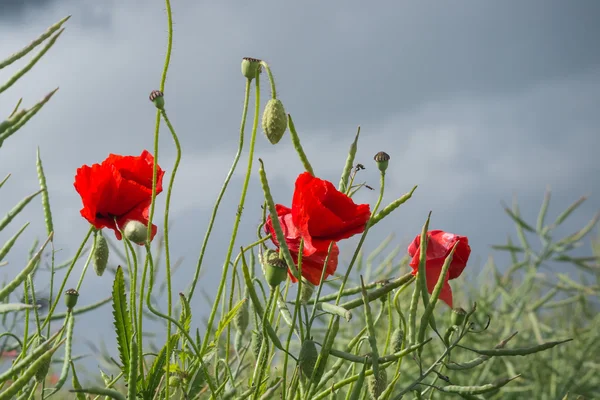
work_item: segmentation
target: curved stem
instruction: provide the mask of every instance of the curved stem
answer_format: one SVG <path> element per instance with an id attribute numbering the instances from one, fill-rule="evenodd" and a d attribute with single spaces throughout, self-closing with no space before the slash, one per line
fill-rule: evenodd
<path id="1" fill-rule="evenodd" d="M 271 71 L 269 66 L 265 61 L 261 61 L 261 65 L 266 71 L 269 79 L 271 91 L 271 95 L 272 99 L 276 99 L 277 97 L 276 91 L 274 78 Z"/>
<path id="2" fill-rule="evenodd" d="M 207 324 L 205 337 L 202 346 L 202 354 L 206 349 L 209 342 L 209 337 L 211 333 L 218 306 L 226 281 L 236 237 L 241 219 L 242 212 L 249 184 L 253 163 L 256 134 L 258 126 L 260 106 L 260 86 L 259 75 L 255 77 L 256 87 L 255 113 L 249 149 L 248 164 L 245 179 L 243 185 L 237 213 L 225 261 L 223 267 L 222 275 L 216 298 L 213 305 Z"/>
<path id="3" fill-rule="evenodd" d="M 249 100 L 251 79 L 246 81 L 245 96 L 240 131 L 240 135 L 238 149 L 231 167 L 227 175 L 212 211 L 208 227 L 202 245 L 199 257 L 189 293 L 188 300 L 191 301 L 195 290 L 200 273 L 203 260 L 207 246 L 208 241 L 215 221 L 217 212 L 225 192 L 238 163 L 243 147 L 245 125 Z"/>

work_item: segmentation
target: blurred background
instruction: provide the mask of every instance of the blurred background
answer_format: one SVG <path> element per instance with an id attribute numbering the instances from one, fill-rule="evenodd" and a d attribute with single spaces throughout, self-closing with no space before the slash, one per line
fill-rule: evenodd
<path id="1" fill-rule="evenodd" d="M 567 235 L 582 227 L 600 208 L 600 133 L 600 51 L 598 47 L 600 4 L 593 0 L 566 2 L 548 0 L 450 3 L 381 1 L 375 5 L 353 0 L 341 3 L 215 2 L 182 0 L 173 3 L 174 47 L 165 92 L 166 107 L 184 148 L 173 196 L 171 219 L 171 252 L 182 263 L 174 278 L 174 293 L 188 289 L 212 207 L 236 151 L 245 82 L 239 71 L 242 57 L 262 58 L 270 64 L 277 82 L 278 95 L 291 115 L 317 175 L 337 184 L 349 146 L 360 124 L 361 134 L 356 161 L 365 165 L 356 180 L 378 188 L 378 172 L 372 156 L 383 149 L 391 156 L 383 205 L 419 185 L 412 199 L 370 232 L 365 248 L 372 251 L 390 232 L 395 234 L 394 244 L 408 245 L 432 210 L 431 228 L 469 236 L 472 252 L 468 271 L 461 279 L 473 279 L 491 254 L 501 270 L 505 256 L 489 248 L 514 234 L 514 225 L 501 208 L 517 197 L 524 218 L 533 224 L 548 185 L 552 190 L 549 220 L 584 194 L 590 197 L 559 231 Z M 161 1 L 0 0 L 0 60 L 14 53 L 66 15 L 72 15 L 57 43 L 25 77 L 0 97 L 0 110 L 7 116 L 22 96 L 24 108 L 32 105 L 54 88 L 61 87 L 47 106 L 0 150 L 0 178 L 13 174 L 1 192 L 0 209 L 3 214 L 25 196 L 37 190 L 36 147 L 40 149 L 50 194 L 58 262 L 71 258 L 90 226 L 80 215 L 81 201 L 73 186 L 75 170 L 83 164 L 99 163 L 110 153 L 139 155 L 143 149 L 152 150 L 155 110 L 147 95 L 159 86 L 166 46 L 166 15 Z M 235 215 L 247 159 L 243 156 L 220 210 L 198 288 L 213 299 Z M 295 178 L 303 170 L 287 136 L 275 147 L 259 136 L 256 155 L 264 160 L 276 202 L 290 206 Z M 36 198 L 12 224 L 14 230 L 28 221 L 32 222 L 6 259 L 9 264 L 0 268 L 1 279 L 11 279 L 23 266 L 34 238 L 44 239 L 45 229 L 40 201 Z M 110 304 L 77 320 L 76 336 L 114 348 L 111 309 Z M 255 163 L 237 246 L 253 242 L 260 217 L 261 193 Z M 110 296 L 113 275 L 95 276 L 91 270 L 83 283 L 79 304 L 89 304 Z M 161 137 L 159 162 L 169 179 L 176 151 L 165 127 Z M 358 237 L 342 243 L 339 271 L 344 272 Z M 0 72 L 0 82 L 4 82 L 29 61 L 27 57 Z M 360 190 L 355 201 L 375 204 L 377 191 Z M 201 296 L 195 296 L 194 312 L 206 313 L 211 304 Z M 47 290 L 49 274 L 41 270 L 37 275 L 37 290 Z M 75 286 L 86 258 L 78 263 L 66 287 Z M 163 194 L 159 198 L 156 222 L 162 230 Z M 75 343 L 74 355 L 90 352 L 85 342 Z M 16 232 L 6 229 L 0 236 L 2 244 Z M 98 360 L 86 360 L 92 368 Z"/>

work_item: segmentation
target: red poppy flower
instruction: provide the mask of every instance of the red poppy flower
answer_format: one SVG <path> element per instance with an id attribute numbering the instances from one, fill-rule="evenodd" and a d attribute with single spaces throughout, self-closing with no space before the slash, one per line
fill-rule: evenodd
<path id="1" fill-rule="evenodd" d="M 126 156 L 111 154 L 100 164 L 84 165 L 77 170 L 74 185 L 76 190 L 82 198 L 83 207 L 79 213 L 96 228 L 101 229 L 107 227 L 114 230 L 117 239 L 121 240 L 119 229 L 123 229 L 127 221 L 135 220 L 147 225 L 152 194 L 153 156 L 145 149 L 140 156 Z M 162 179 L 165 172 L 157 166 L 157 194 L 162 192 Z M 157 227 L 152 225 L 152 239 L 156 233 Z"/>
<path id="2" fill-rule="evenodd" d="M 455 251 L 439 298 L 445 302 L 451 307 L 453 306 L 452 292 L 448 281 L 456 278 L 460 276 L 466 266 L 471 250 L 466 236 L 462 236 L 440 230 L 427 231 L 428 243 L 426 255 L 426 276 L 428 291 L 432 292 L 439 278 L 446 257 L 450 252 L 457 241 L 459 243 Z M 408 252 L 412 259 L 409 265 L 413 268 L 412 274 L 416 275 L 419 266 L 420 250 L 420 235 L 417 235 L 408 248 Z"/>
<path id="3" fill-rule="evenodd" d="M 310 173 L 306 172 L 299 175 L 296 181 L 292 204 L 292 221 L 299 234 L 304 240 L 305 255 L 326 251 L 331 241 L 338 241 L 363 232 L 370 217 L 370 206 L 366 204 L 355 204 L 350 197 L 338 191 L 331 182 L 314 177 Z"/>
<path id="4" fill-rule="evenodd" d="M 292 220 L 292 209 L 277 203 L 276 208 L 281 226 L 290 252 L 294 261 L 297 266 L 301 237 L 300 233 Z M 328 252 L 328 247 L 323 251 L 318 251 L 308 255 L 304 252 L 302 259 L 302 276 L 315 285 L 319 285 L 322 271 Z M 336 243 L 333 244 L 325 272 L 324 279 L 335 273 L 338 263 L 339 249 Z M 269 215 L 266 222 L 265 229 L 267 233 L 271 234 L 271 239 L 278 249 L 279 244 Z M 293 282 L 298 281 L 288 269 L 288 274 Z"/>

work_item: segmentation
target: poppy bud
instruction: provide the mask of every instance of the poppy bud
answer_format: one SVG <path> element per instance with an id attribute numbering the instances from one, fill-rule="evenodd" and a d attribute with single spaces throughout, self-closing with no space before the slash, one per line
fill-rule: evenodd
<path id="1" fill-rule="evenodd" d="M 262 259 L 262 263 L 266 279 L 268 283 L 271 287 L 275 287 L 284 281 L 287 277 L 287 266 L 284 260 L 280 258 L 278 252 L 269 249 L 264 252 Z"/>
<path id="2" fill-rule="evenodd" d="M 181 378 L 177 375 L 171 375 L 169 378 L 169 386 L 175 388 L 179 386 L 181 382 Z"/>
<path id="3" fill-rule="evenodd" d="M 462 326 L 466 317 L 467 313 L 464 309 L 459 307 L 460 308 L 456 308 L 452 309 L 451 314 L 451 325 Z"/>
<path id="4" fill-rule="evenodd" d="M 125 224 L 124 233 L 125 237 L 132 242 L 138 244 L 145 243 L 147 236 L 147 226 L 138 221 L 134 220 L 130 220 Z"/>
<path id="5" fill-rule="evenodd" d="M 149 98 L 159 110 L 164 110 L 164 103 L 165 105 L 164 99 L 164 95 L 161 91 L 157 90 L 153 90 L 150 94 Z"/>
<path id="6" fill-rule="evenodd" d="M 377 377 L 374 375 L 369 376 L 368 381 L 368 391 L 370 395 L 373 400 L 377 400 L 387 386 L 387 374 L 385 369 L 380 365 L 379 368 L 379 373 Z"/>
<path id="7" fill-rule="evenodd" d="M 48 359 L 47 363 L 42 364 L 38 369 L 35 374 L 35 378 L 37 382 L 43 382 L 49 370 L 50 365 L 51 361 L 52 360 Z M 40 335 L 37 339 L 35 343 L 36 348 L 43 344 L 47 339 L 42 335 Z M 49 345 L 48 344 L 45 348 L 47 350 L 51 349 Z"/>
<path id="8" fill-rule="evenodd" d="M 300 301 L 304 304 L 308 303 L 313 293 L 314 293 L 315 287 L 312 283 L 303 278 L 302 279 L 302 285 L 300 297 Z"/>
<path id="9" fill-rule="evenodd" d="M 249 321 L 248 298 L 240 307 L 237 312 L 233 320 L 233 325 L 237 332 L 244 333 L 248 327 Z"/>
<path id="10" fill-rule="evenodd" d="M 382 151 L 378 152 L 374 157 L 375 162 L 376 161 L 378 167 L 381 172 L 385 172 L 388 166 L 389 160 L 390 160 L 390 156 L 386 153 Z"/>
<path id="11" fill-rule="evenodd" d="M 77 290 L 73 289 L 68 289 L 65 293 L 65 303 L 69 311 L 70 311 L 76 306 L 78 299 L 79 294 Z"/>
<path id="12" fill-rule="evenodd" d="M 108 246 L 107 241 L 99 231 L 96 238 L 96 245 L 94 251 L 93 258 L 94 270 L 98 276 L 102 276 L 106 268 L 108 260 L 109 254 L 109 250 Z"/>
<path id="13" fill-rule="evenodd" d="M 404 334 L 402 330 L 400 328 L 396 328 L 392 334 L 391 341 L 392 348 L 394 353 L 401 351 Z"/>
<path id="14" fill-rule="evenodd" d="M 287 128 L 288 122 L 286 113 L 282 102 L 278 99 L 270 99 L 264 109 L 262 120 L 262 127 L 268 140 L 273 144 L 277 144 L 283 136 Z"/>
<path id="15" fill-rule="evenodd" d="M 305 340 L 302 345 L 298 359 L 298 362 L 301 370 L 305 376 L 310 379 L 312 375 L 318 356 L 318 351 L 316 347 L 315 342 L 311 340 Z"/>
<path id="16" fill-rule="evenodd" d="M 256 359 L 258 359 L 259 354 L 263 341 L 263 336 L 261 331 L 252 330 L 251 348 Z"/>
<path id="17" fill-rule="evenodd" d="M 244 57 L 242 60 L 241 67 L 242 75 L 250 80 L 254 79 L 259 72 L 260 74 L 260 62 L 262 61 L 257 59 L 248 57 Z"/>

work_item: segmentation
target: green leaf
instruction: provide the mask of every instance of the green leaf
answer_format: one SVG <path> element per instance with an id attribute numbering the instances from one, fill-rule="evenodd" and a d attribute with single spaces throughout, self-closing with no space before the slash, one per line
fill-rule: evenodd
<path id="1" fill-rule="evenodd" d="M 247 299 L 243 299 L 237 303 L 226 315 L 224 319 L 223 317 L 219 322 L 215 335 L 215 341 L 220 336 L 223 331 L 233 320 L 240 307 L 241 307 L 246 300 Z"/>
<path id="2" fill-rule="evenodd" d="M 192 313 L 190 305 L 184 294 L 180 292 L 181 308 L 181 314 L 179 320 L 180 325 L 184 326 L 185 332 L 189 334 L 191 323 L 192 317 Z"/>
<path id="3" fill-rule="evenodd" d="M 0 250 L 0 260 L 1 262 L 8 253 L 18 238 L 21 234 L 27 227 L 30 223 L 28 222 L 12 237 L 8 240 Z"/>
<path id="4" fill-rule="evenodd" d="M 39 149 L 39 146 L 37 150 L 36 165 L 37 171 L 40 188 L 42 191 L 42 203 L 46 225 L 48 234 L 54 231 L 52 216 L 50 207 L 48 190 Z"/>
<path id="5" fill-rule="evenodd" d="M 31 200 L 41 193 L 41 190 L 40 190 L 28 196 L 22 200 L 9 211 L 0 222 L 0 232 L 18 215 Z"/>
<path id="6" fill-rule="evenodd" d="M 36 306 L 35 305 L 20 303 L 3 303 L 5 304 L 0 304 L 0 314 L 2 314 L 15 311 L 21 311 L 23 310 L 36 308 Z"/>
<path id="7" fill-rule="evenodd" d="M 80 390 L 83 388 L 82 387 L 77 376 L 74 364 L 71 360 L 71 367 L 73 375 L 72 378 L 72 385 L 75 390 Z M 77 400 L 86 400 L 86 396 L 81 392 L 78 392 L 76 395 Z"/>
<path id="8" fill-rule="evenodd" d="M 113 303 L 113 311 L 115 331 L 117 336 L 117 341 L 120 359 L 123 366 L 123 372 L 125 376 L 128 376 L 129 370 L 130 348 L 129 349 L 132 333 L 132 329 L 128 311 L 125 290 L 124 274 L 121 266 L 118 266 L 115 276 L 112 293 Z"/>
<path id="9" fill-rule="evenodd" d="M 526 230 L 533 233 L 536 233 L 535 229 L 533 228 L 528 224 L 515 212 L 507 207 L 504 207 L 505 212 L 521 227 Z"/>
<path id="10" fill-rule="evenodd" d="M 165 374 L 166 356 L 167 345 L 166 343 L 155 359 L 148 373 L 144 390 L 143 391 L 143 400 L 152 400 L 154 397 L 162 378 Z M 179 334 L 173 334 L 169 340 L 169 349 L 175 349 L 179 339 Z"/>
<path id="11" fill-rule="evenodd" d="M 11 64 L 17 61 L 26 55 L 45 40 L 57 31 L 71 16 L 69 15 L 47 29 L 47 31 L 42 34 L 36 39 L 19 51 L 13 54 L 6 59 L 0 62 L 0 70 Z"/>

